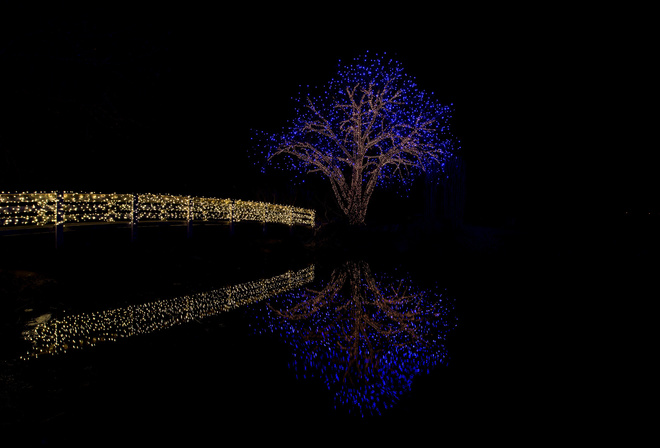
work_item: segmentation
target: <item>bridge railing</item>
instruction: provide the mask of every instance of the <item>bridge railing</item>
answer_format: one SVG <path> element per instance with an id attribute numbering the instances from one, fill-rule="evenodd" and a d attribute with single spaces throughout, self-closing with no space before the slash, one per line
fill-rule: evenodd
<path id="1" fill-rule="evenodd" d="M 190 226 L 193 221 L 225 221 L 232 223 L 243 221 L 254 221 L 264 223 L 278 223 L 288 225 L 314 225 L 315 211 L 297 207 L 260 202 L 229 199 L 155 194 L 148 193 L 138 194 L 55 192 L 36 192 L 32 193 L 0 193 L 0 226 L 19 226 L 30 225 L 43 226 L 54 225 L 57 230 L 69 223 L 96 222 L 127 222 L 134 226 L 141 221 L 186 221 Z"/>
<path id="2" fill-rule="evenodd" d="M 0 224 L 5 225 L 45 225 L 54 224 L 56 220 L 56 205 L 57 197 L 56 193 L 2 193 L 0 196 Z"/>

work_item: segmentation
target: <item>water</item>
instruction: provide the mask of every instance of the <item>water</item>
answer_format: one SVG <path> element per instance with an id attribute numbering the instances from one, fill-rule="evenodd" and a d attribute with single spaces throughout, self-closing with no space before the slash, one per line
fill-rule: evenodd
<path id="1" fill-rule="evenodd" d="M 447 363 L 449 357 L 444 343 L 448 332 L 456 326 L 453 299 L 447 297 L 437 288 L 426 290 L 413 285 L 407 274 L 379 275 L 372 272 L 368 263 L 362 260 L 343 262 L 333 270 L 329 279 L 315 287 L 300 288 L 277 296 L 268 302 L 251 305 L 246 312 L 254 317 L 255 323 L 250 324 L 259 335 L 272 335 L 287 345 L 291 354 L 288 366 L 298 380 L 317 379 L 325 385 L 332 397 L 335 409 L 364 418 L 379 415 L 396 406 L 401 397 L 410 391 L 415 378 Z"/>
<path id="2" fill-rule="evenodd" d="M 538 424 L 533 412 L 553 386 L 538 387 L 529 334 L 529 308 L 519 301 L 521 285 L 508 282 L 501 267 L 460 274 L 461 268 L 432 259 L 384 257 L 320 260 L 267 259 L 238 269 L 237 263 L 210 261 L 201 254 L 180 280 L 171 273 L 146 275 L 139 285 L 117 280 L 112 287 L 100 282 L 102 274 L 78 283 L 59 279 L 58 300 L 31 302 L 17 332 L 3 342 L 3 430 L 23 442 L 51 444 L 106 440 L 150 444 L 167 441 L 222 441 L 232 437 L 321 441 L 357 437 L 365 441 L 431 435 L 440 440 L 455 439 L 467 441 L 513 430 L 524 421 L 526 431 Z M 161 286 L 150 293 L 144 284 L 156 280 L 170 283 L 170 295 Z M 209 288 L 209 272 L 216 272 L 217 284 Z M 153 272 L 172 262 L 166 258 Z M 138 261 L 129 271 L 145 266 Z"/>

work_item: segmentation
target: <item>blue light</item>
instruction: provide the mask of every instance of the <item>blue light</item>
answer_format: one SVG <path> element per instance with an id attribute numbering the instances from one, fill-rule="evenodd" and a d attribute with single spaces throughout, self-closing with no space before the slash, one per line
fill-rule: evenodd
<path id="1" fill-rule="evenodd" d="M 450 128 L 453 107 L 440 104 L 433 96 L 419 89 L 413 77 L 405 73 L 401 64 L 391 59 L 387 60 L 368 53 L 355 59 L 346 65 L 339 61 L 336 77 L 320 88 L 300 85 L 299 95 L 295 99 L 295 118 L 278 133 L 255 132 L 254 148 L 257 152 L 266 147 L 265 163 L 280 167 L 272 158 L 276 155 L 281 156 L 285 167 L 295 172 L 320 175 L 327 178 L 331 174 L 318 169 L 320 163 L 334 170 L 334 175 L 339 172 L 347 178 L 355 167 L 345 154 L 355 154 L 358 147 L 367 148 L 363 160 L 375 160 L 385 154 L 396 154 L 385 166 L 377 163 L 364 164 L 363 180 L 373 175 L 380 187 L 403 187 L 400 191 L 405 191 L 410 182 L 423 171 L 431 168 L 459 149 L 459 142 L 453 137 Z M 355 112 L 349 105 L 360 103 L 359 112 Z M 357 135 L 362 136 L 369 144 L 353 139 Z M 282 148 L 293 148 L 285 154 L 281 153 Z M 415 151 L 401 151 L 405 148 L 415 148 Z M 359 124 L 355 118 L 360 115 Z"/>
<path id="2" fill-rule="evenodd" d="M 443 342 L 447 333 L 456 326 L 452 300 L 439 300 L 444 295 L 436 290 L 421 290 L 413 285 L 408 277 L 399 278 L 373 275 L 365 262 L 349 262 L 332 272 L 330 281 L 313 288 L 286 293 L 267 304 L 260 304 L 247 311 L 252 316 L 256 315 L 260 329 L 275 334 L 292 348 L 293 368 L 297 375 L 304 372 L 323 381 L 334 396 L 336 406 L 364 416 L 390 408 L 410 389 L 414 378 L 424 372 L 430 372 L 436 365 L 446 363 L 448 358 Z M 352 290 L 355 295 L 346 294 Z"/>

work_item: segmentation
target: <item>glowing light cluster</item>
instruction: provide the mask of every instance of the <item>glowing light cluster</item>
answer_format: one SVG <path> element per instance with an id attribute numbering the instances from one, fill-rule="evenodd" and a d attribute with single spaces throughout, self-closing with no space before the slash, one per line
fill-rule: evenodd
<path id="1" fill-rule="evenodd" d="M 33 345 L 21 359 L 37 358 L 39 355 L 64 353 L 68 350 L 94 346 L 99 342 L 110 341 L 142 334 L 146 334 L 165 329 L 191 321 L 219 314 L 244 305 L 260 301 L 302 286 L 314 280 L 314 264 L 297 271 L 290 271 L 274 277 L 229 286 L 206 292 L 165 300 L 157 301 L 115 309 L 82 314 L 71 315 L 41 323 L 23 334 L 24 338 Z"/>
<path id="2" fill-rule="evenodd" d="M 236 200 L 234 203 L 233 214 L 234 221 L 238 222 L 242 220 L 278 223 L 286 224 L 290 225 L 296 223 L 309 225 L 313 225 L 314 221 L 314 214 L 311 210 L 294 207 L 284 207 L 268 203 Z"/>
<path id="3" fill-rule="evenodd" d="M 212 220 L 273 222 L 271 223 L 314 225 L 315 215 L 314 210 L 290 206 L 239 200 L 155 194 L 124 194 L 80 193 L 64 192 L 59 200 L 57 192 L 42 192 L 38 193 L 0 193 L 0 225 L 51 225 L 56 223 L 59 209 L 60 220 L 57 224 L 84 222 L 106 222 L 151 220 L 166 221 L 208 221 Z"/>
<path id="4" fill-rule="evenodd" d="M 132 194 L 124 194 L 71 193 L 64 192 L 63 197 L 62 211 L 63 213 L 63 222 L 87 222 L 100 221 L 105 222 L 130 221 L 132 216 Z"/>
<path id="5" fill-rule="evenodd" d="M 137 214 L 138 220 L 157 220 L 161 221 L 178 220 L 187 220 L 189 215 L 189 198 L 186 196 L 180 196 L 153 194 L 139 194 L 137 204 Z"/>
<path id="6" fill-rule="evenodd" d="M 258 317 L 256 331 L 260 333 L 273 333 L 293 347 L 291 366 L 297 376 L 321 378 L 334 394 L 335 402 L 351 412 L 361 415 L 380 414 L 382 410 L 392 407 L 410 387 L 415 377 L 439 364 L 446 363 L 448 355 L 443 343 L 448 331 L 456 326 L 453 301 L 436 290 L 422 290 L 415 287 L 407 276 L 400 278 L 373 275 L 365 262 L 348 262 L 333 272 L 330 281 L 317 290 L 308 289 L 292 291 L 276 298 L 270 303 L 251 307 L 247 312 Z"/>
<path id="7" fill-rule="evenodd" d="M 212 220 L 232 220 L 233 201 L 229 199 L 207 198 L 199 197 L 191 198 L 192 214 L 195 220 L 207 221 Z"/>
<path id="8" fill-rule="evenodd" d="M 57 196 L 55 192 L 36 192 L 32 193 L 27 192 L 23 193 L 0 193 L 0 224 L 7 225 L 46 225 L 55 223 L 56 211 L 55 205 Z"/>

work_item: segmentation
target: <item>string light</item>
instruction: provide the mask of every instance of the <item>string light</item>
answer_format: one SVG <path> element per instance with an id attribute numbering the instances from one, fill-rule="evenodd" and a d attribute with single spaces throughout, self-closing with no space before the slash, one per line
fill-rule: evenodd
<path id="1" fill-rule="evenodd" d="M 363 224 L 373 189 L 378 186 L 394 187 L 407 194 L 413 179 L 422 171 L 433 168 L 437 169 L 445 159 L 459 148 L 460 141 L 454 138 L 450 130 L 453 107 L 441 104 L 430 94 L 418 88 L 415 78 L 406 74 L 401 64 L 385 57 L 365 55 L 354 59 L 353 63 L 339 65 L 337 76 L 322 87 L 299 92 L 296 102 L 295 119 L 279 133 L 255 132 L 253 138 L 256 158 L 273 166 L 289 169 L 297 178 L 298 173 L 315 173 L 329 180 L 338 204 L 351 224 Z"/>
<path id="2" fill-rule="evenodd" d="M 46 225 L 55 223 L 56 211 L 55 205 L 57 197 L 55 192 L 44 192 L 4 193 L 0 193 L 0 223 L 4 225 Z"/>
<path id="3" fill-rule="evenodd" d="M 181 297 L 97 312 L 70 315 L 40 323 L 23 334 L 24 339 L 33 345 L 21 359 L 26 360 L 42 355 L 64 353 L 68 350 L 94 346 L 99 342 L 112 341 L 137 335 L 146 334 L 165 329 L 188 322 L 205 318 L 272 297 L 287 291 L 300 287 L 314 280 L 314 264 L 297 271 L 290 271 L 274 277 L 243 283 L 214 290 Z"/>
<path id="4" fill-rule="evenodd" d="M 1 192 L 0 197 L 0 224 L 8 226 L 17 225 L 52 225 L 56 223 L 58 204 L 61 210 L 61 224 L 83 222 L 106 222 L 131 221 L 135 215 L 137 221 L 153 220 L 164 221 L 181 220 L 204 221 L 221 220 L 237 222 L 242 221 L 255 221 L 267 223 L 297 224 L 313 226 L 315 221 L 315 210 L 260 202 L 213 198 L 168 195 L 147 193 L 138 195 L 126 194 L 82 193 L 64 192 L 60 205 L 56 192 L 8 193 Z"/>

